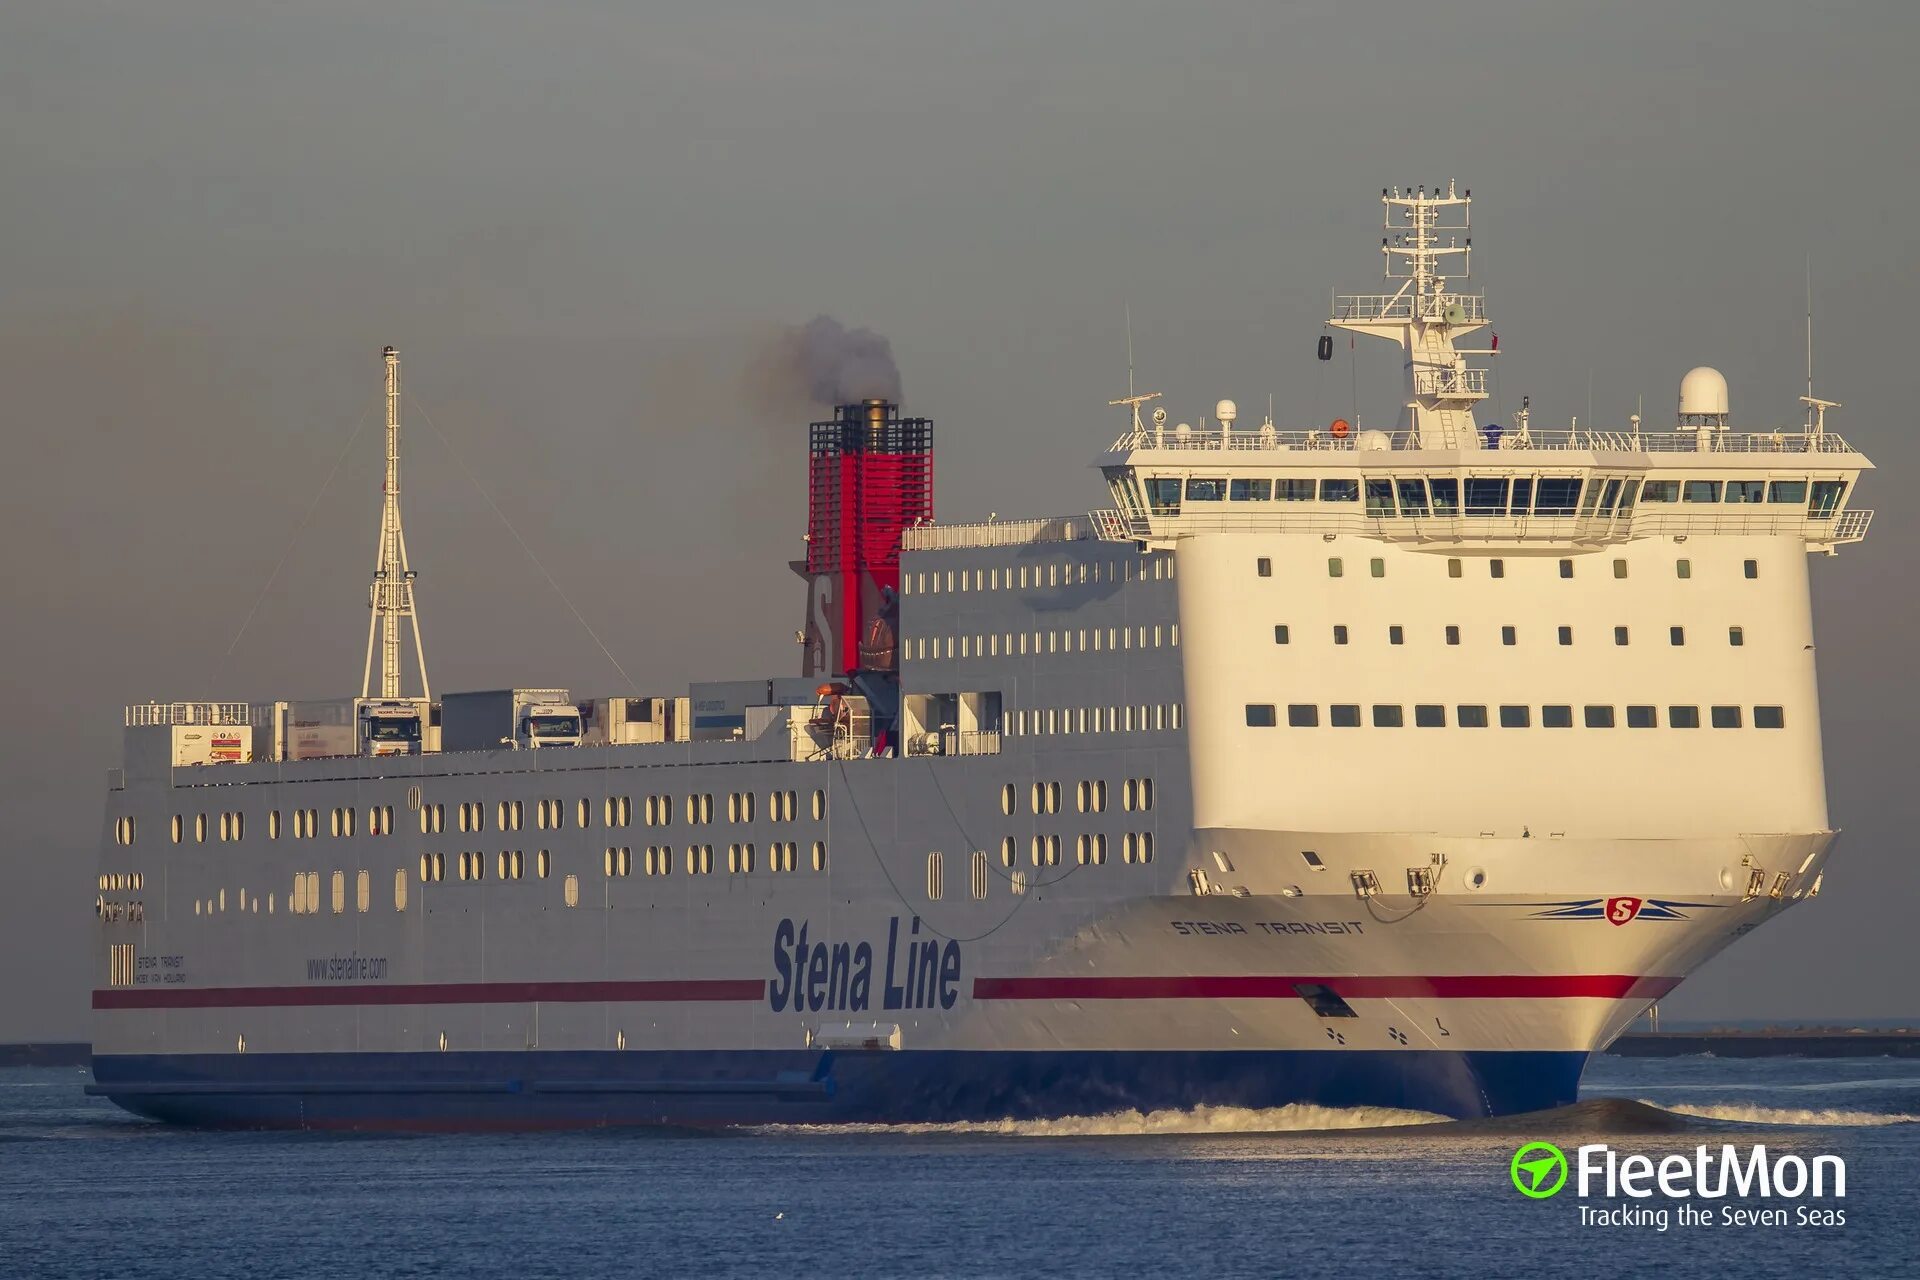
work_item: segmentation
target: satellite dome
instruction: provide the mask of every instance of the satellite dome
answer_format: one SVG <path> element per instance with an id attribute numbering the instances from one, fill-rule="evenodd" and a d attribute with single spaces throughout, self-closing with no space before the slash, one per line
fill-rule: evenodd
<path id="1" fill-rule="evenodd" d="M 1392 440 L 1387 432 L 1378 430 L 1365 430 L 1360 432 L 1356 440 L 1356 449 L 1361 452 L 1388 451 L 1392 449 Z"/>
<path id="2" fill-rule="evenodd" d="M 1727 380 L 1720 372 L 1712 368 L 1703 366 L 1694 368 L 1687 372 L 1681 381 L 1679 395 L 1679 413 L 1684 416 L 1701 415 L 1727 415 L 1729 411 L 1729 397 Z"/>
<path id="3" fill-rule="evenodd" d="M 1228 398 L 1218 401 L 1215 410 L 1215 417 L 1224 424 L 1229 425 L 1236 420 L 1238 411 L 1236 403 Z"/>

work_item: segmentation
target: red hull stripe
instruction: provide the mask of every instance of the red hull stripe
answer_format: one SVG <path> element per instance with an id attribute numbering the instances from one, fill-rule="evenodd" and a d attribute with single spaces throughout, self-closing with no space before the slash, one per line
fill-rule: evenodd
<path id="1" fill-rule="evenodd" d="M 1323 986 L 1348 999 L 1399 998 L 1455 999 L 1656 998 L 1665 995 L 1680 983 L 1678 978 L 1617 975 L 1296 976 L 1235 975 L 1227 976 L 1121 977 L 1028 977 L 975 979 L 973 994 L 979 1000 L 1290 999 L 1301 999 L 1297 986 L 1311 984 Z"/>
<path id="2" fill-rule="evenodd" d="M 765 982 L 760 979 L 720 979 L 712 980 L 360 985 L 323 985 L 270 987 L 101 989 L 93 992 L 94 1009 L 250 1008 L 264 1007 L 625 1002 L 756 1002 L 765 997 Z"/>

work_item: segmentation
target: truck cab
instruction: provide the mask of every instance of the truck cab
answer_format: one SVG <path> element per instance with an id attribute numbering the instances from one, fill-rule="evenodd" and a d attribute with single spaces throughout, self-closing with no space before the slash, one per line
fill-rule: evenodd
<path id="1" fill-rule="evenodd" d="M 541 703 L 525 707 L 518 723 L 515 745 L 526 748 L 579 746 L 583 737 L 582 716 L 577 707 L 562 703 Z"/>
<path id="2" fill-rule="evenodd" d="M 361 754 L 369 756 L 412 755 L 422 752 L 423 734 L 422 706 L 413 701 L 362 701 L 359 713 Z"/>

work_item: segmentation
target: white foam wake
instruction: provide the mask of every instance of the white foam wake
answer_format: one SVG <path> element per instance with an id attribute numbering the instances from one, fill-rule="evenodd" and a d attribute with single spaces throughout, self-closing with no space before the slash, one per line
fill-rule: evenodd
<path id="1" fill-rule="evenodd" d="M 1660 1103 L 1642 1099 L 1643 1104 L 1677 1114 L 1712 1120 L 1758 1124 L 1829 1127 L 1876 1127 L 1920 1122 L 1920 1115 L 1901 1113 L 1879 1113 L 1840 1109 L 1760 1107 L 1746 1104 Z"/>
<path id="2" fill-rule="evenodd" d="M 1307 1104 L 1297 1104 L 1257 1109 L 1223 1106 L 1206 1106 L 1145 1112 L 1130 1110 L 1098 1116 L 1079 1116 L 1042 1120 L 1002 1120 L 919 1124 L 783 1125 L 767 1126 L 763 1132 L 814 1133 L 876 1133 L 914 1135 L 991 1135 L 1046 1138 L 1055 1137 L 1244 1134 L 1370 1129 L 1446 1122 L 1447 1117 L 1425 1112 L 1379 1107 L 1334 1108 Z"/>

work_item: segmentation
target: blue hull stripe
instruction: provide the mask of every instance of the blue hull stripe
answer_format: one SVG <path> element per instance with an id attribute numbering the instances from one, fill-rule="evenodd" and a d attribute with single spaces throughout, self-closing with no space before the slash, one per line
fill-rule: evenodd
<path id="1" fill-rule="evenodd" d="M 1573 1102 L 1587 1054 L 1575 1051 L 832 1051 L 537 1051 L 371 1054 L 95 1055 L 92 1092 L 146 1117 L 191 1124 L 252 1127 L 475 1129 L 656 1125 L 945 1122 L 1040 1118 L 1213 1105 L 1264 1108 L 1297 1103 L 1404 1108 L 1460 1118 L 1528 1112 Z"/>

